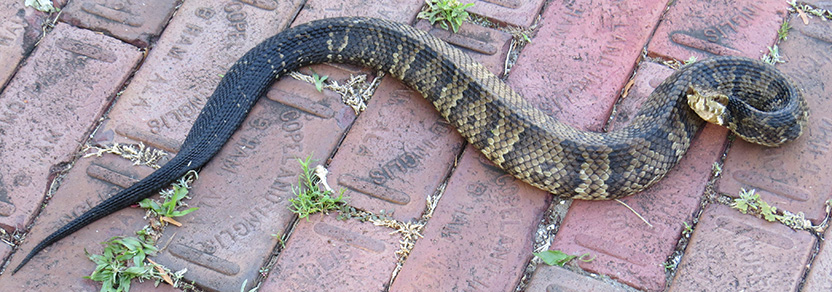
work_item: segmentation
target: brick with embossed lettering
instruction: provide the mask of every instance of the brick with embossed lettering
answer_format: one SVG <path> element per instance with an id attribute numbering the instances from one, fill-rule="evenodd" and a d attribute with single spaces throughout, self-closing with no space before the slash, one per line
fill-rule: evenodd
<path id="1" fill-rule="evenodd" d="M 463 140 L 456 132 L 436 111 L 433 106 L 418 93 L 409 89 L 399 82 L 391 78 L 386 78 L 381 83 L 368 107 L 352 128 L 333 159 L 328 180 L 333 187 L 346 189 L 345 194 L 350 205 L 375 212 L 382 210 L 394 212 L 393 216 L 400 220 L 409 221 L 420 216 L 424 210 L 426 197 L 436 192 L 449 173 L 454 160 L 462 150 Z"/>
<path id="2" fill-rule="evenodd" d="M 0 167 L 0 226 L 8 230 L 23 228 L 40 204 L 52 173 L 51 167 L 70 161 L 92 126 L 140 58 L 140 54 L 129 46 L 107 37 L 61 24 L 44 39 L 39 47 L 0 96 L 0 160 L 4 162 Z"/>
<path id="3" fill-rule="evenodd" d="M 628 291 L 623 288 L 612 285 L 591 277 L 580 275 L 561 267 L 540 265 L 526 288 L 526 291 L 583 291 L 606 292 L 621 292 Z"/>
<path id="4" fill-rule="evenodd" d="M 532 256 L 532 238 L 542 214 L 546 209 L 551 199 L 550 195 L 517 180 L 494 165 L 470 145 L 461 158 L 457 169 L 453 174 L 429 222 L 421 234 L 425 237 L 418 241 L 391 287 L 391 291 L 512 291 L 522 275 L 525 266 Z"/>
<path id="5" fill-rule="evenodd" d="M 356 219 L 338 220 L 336 214 L 324 215 L 317 214 L 299 222 L 291 238 L 286 244 L 268 278 L 261 287 L 261 291 L 385 291 L 397 262 L 395 254 L 399 248 L 399 237 L 395 234 L 391 234 L 392 229 L 376 226 L 370 222 L 362 222 Z"/>
<path id="6" fill-rule="evenodd" d="M 795 291 L 800 283 L 804 268 L 811 255 L 815 239 L 809 232 L 793 230 L 779 223 L 770 223 L 758 218 L 743 214 L 724 205 L 710 204 L 705 210 L 695 230 L 670 287 L 670 291 Z"/>
<path id="7" fill-rule="evenodd" d="M 114 0 L 82 0 L 80 1 L 72 1 L 61 11 L 60 20 L 77 26 L 96 31 L 102 31 L 139 47 L 147 47 L 151 39 L 159 35 L 171 16 L 178 2 L 173 0 L 140 1 L 142 2 Z"/>
<path id="8" fill-rule="evenodd" d="M 803 287 L 803 291 L 832 291 L 832 245 L 825 241 L 821 241 L 818 253 L 811 265 L 811 269 L 809 272 L 805 281 L 805 286 Z M 827 229 L 824 238 L 828 238 L 832 233 L 831 229 Z"/>
<path id="9" fill-rule="evenodd" d="M 85 250 L 95 254 L 101 254 L 103 247 L 100 243 L 114 236 L 135 236 L 135 232 L 149 222 L 141 219 L 145 212 L 139 209 L 127 208 L 95 222 L 45 249 L 16 274 L 12 275 L 9 269 L 16 267 L 27 253 L 43 238 L 113 194 L 137 181 L 150 172 L 150 168 L 134 166 L 132 162 L 115 156 L 107 156 L 99 159 L 80 159 L 63 179 L 60 187 L 51 199 L 48 206 L 40 213 L 35 225 L 11 260 L 5 273 L 0 276 L 0 287 L 15 287 L 15 291 L 95 291 L 100 289 L 100 283 L 81 278 L 91 274 L 97 266 L 85 256 Z"/>
<path id="10" fill-rule="evenodd" d="M 460 1 L 463 2 L 471 2 L 475 5 L 467 9 L 469 12 L 487 17 L 497 22 L 500 22 L 515 26 L 528 27 L 532 25 L 540 13 L 545 1 L 541 0 L 524 1 L 518 0 L 476 0 L 472 1 Z"/>
<path id="11" fill-rule="evenodd" d="M 265 99 L 261 100 L 250 113 L 242 126 L 231 138 L 228 144 L 200 171 L 200 178 L 190 191 L 195 197 L 188 203 L 201 209 L 180 220 L 187 227 L 184 231 L 176 228 L 167 229 L 160 241 L 166 242 L 167 248 L 156 260 L 170 266 L 189 268 L 189 279 L 195 279 L 201 286 L 220 291 L 238 289 L 243 280 L 248 279 L 251 287 L 262 262 L 270 253 L 276 242 L 272 234 L 283 234 L 295 216 L 289 209 L 289 199 L 295 197 L 293 188 L 297 187 L 301 167 L 297 160 L 311 156 L 316 160 L 312 167 L 323 162 L 333 152 L 344 133 L 355 117 L 353 110 L 341 103 L 340 96 L 331 92 L 319 93 L 312 84 L 285 77 L 269 90 Z M 314 66 L 314 71 L 342 83 L 351 74 L 367 73 L 360 71 L 347 71 L 326 65 Z M 303 69 L 302 72 L 309 73 L 311 69 Z"/>
<path id="12" fill-rule="evenodd" d="M 614 201 L 595 202 L 585 201 L 575 201 L 570 208 L 552 245 L 552 249 L 574 254 L 589 253 L 597 257 L 590 263 L 579 262 L 582 268 L 595 273 L 608 275 L 620 281 L 644 290 L 659 291 L 665 287 L 665 271 L 662 264 L 673 251 L 685 222 L 691 222 L 691 216 L 698 207 L 702 192 L 710 176 L 711 165 L 721 157 L 726 138 L 726 130 L 710 124 L 696 136 L 690 149 L 680 163 L 660 182 L 643 192 L 622 200 L 644 217 L 653 226 L 648 226 L 624 206 Z M 665 78 L 671 74 L 672 70 L 654 63 L 643 62 L 628 96 L 621 104 L 612 128 L 624 127 L 650 93 Z"/>
<path id="13" fill-rule="evenodd" d="M 832 170 L 832 112 L 832 102 L 828 98 L 832 93 L 832 56 L 828 53 L 832 47 L 832 24 L 817 18 L 810 19 L 809 25 L 804 25 L 800 17 L 792 17 L 791 22 L 792 28 L 789 33 L 788 40 L 780 43 L 781 53 L 786 62 L 778 65 L 779 69 L 792 79 L 802 91 L 808 103 L 810 110 L 809 126 L 801 138 L 777 148 L 766 148 L 739 140 L 734 143 L 727 157 L 724 168 L 724 177 L 718 182 L 718 191 L 737 197 L 742 188 L 756 190 L 763 200 L 780 209 L 795 213 L 802 212 L 817 225 L 825 217 L 824 202 L 832 197 L 829 191 L 832 187 L 832 182 L 829 178 L 829 174 Z"/>
<path id="14" fill-rule="evenodd" d="M 439 25 L 431 26 L 427 20 L 421 20 L 416 23 L 415 27 L 420 29 L 429 31 L 431 34 L 461 49 L 466 53 L 473 57 L 487 68 L 494 74 L 502 75 L 511 40 L 511 35 L 498 30 L 469 23 L 463 23 L 460 27 L 459 31 L 455 33 L 441 28 Z"/>
<path id="15" fill-rule="evenodd" d="M 30 7 L 25 9 L 21 1 L 13 0 L 0 0 L 0 90 L 9 79 L 18 67 L 18 63 L 27 55 L 28 55 L 41 35 L 41 26 L 46 17 L 44 13 L 37 11 Z"/>
<path id="16" fill-rule="evenodd" d="M 334 17 L 355 16 L 373 17 L 386 19 L 403 23 L 412 23 L 425 1 L 416 0 L 392 1 L 363 1 L 359 0 L 341 1 L 315 0 L 305 1 L 304 6 L 292 25 L 294 26 L 314 20 Z"/>
<path id="17" fill-rule="evenodd" d="M 531 44 L 527 45 L 507 79 L 514 89 L 545 112 L 557 118 L 564 119 L 575 117 L 568 122 L 581 129 L 601 130 L 620 91 L 630 77 L 637 59 L 667 1 L 641 1 L 637 3 L 624 1 L 597 3 L 583 1 L 552 2 L 544 13 L 540 30 Z"/>
<path id="18" fill-rule="evenodd" d="M 648 46 L 649 54 L 658 56 L 686 60 L 692 56 L 700 59 L 717 55 L 736 55 L 756 58 L 767 52 L 766 47 L 772 45 L 777 36 L 776 32 L 787 13 L 788 4 L 782 1 L 774 0 L 757 1 L 746 0 L 742 1 L 679 1 L 671 5 Z"/>

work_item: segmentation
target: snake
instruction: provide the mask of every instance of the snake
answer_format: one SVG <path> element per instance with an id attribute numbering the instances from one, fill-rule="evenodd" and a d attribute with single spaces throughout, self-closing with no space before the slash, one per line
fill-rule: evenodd
<path id="1" fill-rule="evenodd" d="M 741 57 L 717 57 L 695 62 L 679 69 L 658 85 L 626 127 L 607 132 L 582 131 L 556 119 L 537 108 L 514 91 L 501 79 L 463 52 L 426 32 L 405 24 L 376 18 L 347 17 L 318 20 L 286 29 L 255 46 L 232 65 L 205 104 L 176 155 L 162 167 L 143 179 L 102 202 L 52 233 L 35 246 L 15 269 L 14 274 L 44 248 L 95 221 L 148 197 L 190 171 L 201 168 L 222 148 L 245 119 L 257 100 L 277 78 L 304 66 L 322 63 L 342 63 L 358 65 L 388 73 L 424 96 L 463 137 L 495 164 L 518 179 L 560 197 L 589 200 L 615 199 L 638 193 L 659 181 L 684 155 L 698 130 L 708 121 L 728 127 L 738 136 L 748 141 L 768 146 L 776 146 L 798 138 L 804 131 L 808 118 L 808 107 L 801 93 L 787 77 L 772 66 L 759 61 Z"/>

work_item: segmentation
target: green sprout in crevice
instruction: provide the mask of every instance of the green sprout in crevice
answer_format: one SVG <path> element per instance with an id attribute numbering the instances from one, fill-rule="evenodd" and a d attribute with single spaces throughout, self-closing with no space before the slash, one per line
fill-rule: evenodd
<path id="1" fill-rule="evenodd" d="M 571 255 L 559 250 L 549 250 L 541 252 L 532 253 L 538 258 L 548 265 L 552 266 L 556 265 L 562 267 L 567 263 L 572 260 L 577 258 L 579 260 L 583 262 L 589 262 L 593 261 L 595 257 L 590 255 L 589 253 L 585 253 L 579 256 L 575 255 Z"/>
<path id="2" fill-rule="evenodd" d="M 462 4 L 457 0 L 425 0 L 427 6 L 417 15 L 417 19 L 427 19 L 432 25 L 438 22 L 442 28 L 447 30 L 450 26 L 454 33 L 458 32 L 460 25 L 469 18 L 469 14 L 465 9 L 472 7 L 473 3 Z"/>
<path id="3" fill-rule="evenodd" d="M 345 190 L 341 189 L 337 197 L 333 197 L 334 192 L 326 182 L 326 178 L 327 170 L 320 165 L 313 168 L 309 168 L 312 161 L 312 154 L 304 160 L 298 159 L 302 169 L 299 179 L 299 185 L 293 188 L 293 192 L 296 197 L 289 200 L 291 204 L 289 208 L 292 212 L 297 214 L 299 218 L 306 218 L 310 215 L 321 212 L 326 213 L 330 211 L 337 210 L 345 203 L 343 195 Z M 323 185 L 323 190 L 318 186 Z"/>

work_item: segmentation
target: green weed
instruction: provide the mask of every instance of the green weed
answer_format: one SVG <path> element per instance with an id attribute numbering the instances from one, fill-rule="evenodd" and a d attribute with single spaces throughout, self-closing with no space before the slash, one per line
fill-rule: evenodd
<path id="1" fill-rule="evenodd" d="M 299 178 L 299 185 L 293 188 L 293 192 L 297 198 L 289 199 L 290 203 L 289 209 L 301 218 L 306 218 L 310 215 L 320 212 L 326 212 L 339 209 L 345 202 L 343 197 L 344 189 L 342 189 L 337 197 L 332 197 L 333 191 L 326 186 L 322 191 L 318 186 L 319 183 L 326 185 L 322 175 L 318 174 L 315 169 L 310 169 L 309 165 L 312 163 L 311 155 L 304 160 L 298 159 L 302 169 L 302 172 Z"/>
<path id="2" fill-rule="evenodd" d="M 463 22 L 469 18 L 469 14 L 465 9 L 472 7 L 473 3 L 462 4 L 457 0 L 425 0 L 427 5 L 417 16 L 417 18 L 428 20 L 432 25 L 438 22 L 442 28 L 447 30 L 450 26 L 455 33 L 458 31 Z"/>
<path id="3" fill-rule="evenodd" d="M 101 292 L 114 292 L 129 291 L 132 279 L 138 279 L 145 280 L 154 278 L 156 272 L 154 266 L 145 262 L 146 256 L 154 254 L 158 251 L 152 244 L 135 237 L 113 237 L 108 241 L 103 243 L 105 247 L 102 255 L 91 254 L 84 250 L 89 259 L 93 261 L 97 265 L 93 273 L 85 278 L 95 281 L 102 282 Z"/>
<path id="4" fill-rule="evenodd" d="M 548 250 L 542 252 L 536 253 L 532 253 L 537 257 L 541 259 L 545 264 L 552 266 L 556 265 L 562 267 L 571 260 L 576 258 L 581 261 L 586 262 L 591 262 L 596 257 L 592 256 L 591 258 L 589 252 L 579 256 L 567 254 L 559 250 Z"/>

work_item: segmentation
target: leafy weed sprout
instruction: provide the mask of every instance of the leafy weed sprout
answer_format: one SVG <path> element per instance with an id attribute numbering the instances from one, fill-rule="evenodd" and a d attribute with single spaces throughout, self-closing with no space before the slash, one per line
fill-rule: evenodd
<path id="1" fill-rule="evenodd" d="M 337 197 L 332 196 L 334 192 L 326 184 L 324 170 L 322 166 L 310 169 L 309 165 L 313 162 L 311 154 L 304 160 L 298 159 L 302 169 L 302 173 L 299 177 L 299 185 L 293 188 L 293 192 L 296 197 L 289 200 L 291 204 L 288 208 L 302 218 L 306 218 L 310 215 L 320 212 L 326 212 L 339 209 L 341 205 L 345 204 L 343 194 L 345 190 L 341 189 Z M 319 188 L 318 184 L 324 184 L 325 188 L 323 190 Z"/>
<path id="2" fill-rule="evenodd" d="M 447 30 L 450 26 L 453 30 L 454 33 L 458 32 L 460 25 L 469 18 L 469 14 L 465 9 L 472 7 L 473 3 L 462 4 L 457 0 L 425 0 L 427 5 L 417 16 L 418 19 L 427 19 L 432 25 L 438 22 L 442 28 Z"/>

